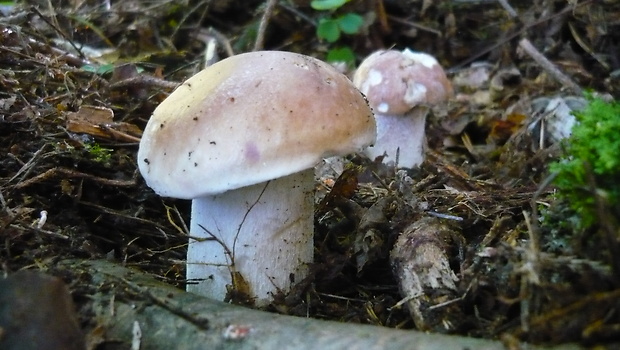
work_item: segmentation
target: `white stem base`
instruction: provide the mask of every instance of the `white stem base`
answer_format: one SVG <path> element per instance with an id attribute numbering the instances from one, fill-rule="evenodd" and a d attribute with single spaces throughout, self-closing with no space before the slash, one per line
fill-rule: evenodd
<path id="1" fill-rule="evenodd" d="M 289 176 L 212 196 L 195 199 L 192 204 L 191 237 L 210 239 L 201 241 L 190 239 L 187 260 L 187 291 L 224 301 L 229 290 L 249 294 L 258 306 L 267 305 L 278 291 L 287 293 L 294 284 L 308 276 L 309 265 L 313 260 L 313 195 L 314 185 L 313 168 Z M 233 287 L 232 272 L 241 277 Z"/>
<path id="2" fill-rule="evenodd" d="M 398 150 L 398 168 L 412 168 L 421 164 L 424 160 L 424 154 L 426 145 L 425 130 L 425 124 L 428 108 L 419 106 L 415 108 L 405 116 L 384 115 L 379 113 L 375 114 L 377 129 L 377 139 L 374 145 L 365 149 L 365 153 L 371 160 L 386 154 L 383 163 L 396 165 L 396 158 Z"/>

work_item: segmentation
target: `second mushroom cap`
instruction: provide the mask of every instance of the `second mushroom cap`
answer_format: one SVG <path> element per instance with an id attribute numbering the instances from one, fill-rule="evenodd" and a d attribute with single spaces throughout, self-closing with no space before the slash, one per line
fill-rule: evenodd
<path id="1" fill-rule="evenodd" d="M 453 94 L 452 86 L 443 69 L 434 57 L 425 53 L 416 52 L 406 49 L 402 51 L 390 50 L 377 51 L 366 58 L 356 71 L 353 81 L 368 98 L 370 105 L 376 112 L 393 115 L 402 115 L 418 105 L 431 105 L 445 100 Z"/>

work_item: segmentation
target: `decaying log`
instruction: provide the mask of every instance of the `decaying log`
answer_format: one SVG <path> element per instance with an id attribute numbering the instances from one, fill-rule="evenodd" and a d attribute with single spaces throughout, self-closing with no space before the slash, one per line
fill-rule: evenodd
<path id="1" fill-rule="evenodd" d="M 462 315 L 458 301 L 459 297 L 456 285 L 458 278 L 450 267 L 449 258 L 447 251 L 453 241 L 458 240 L 460 233 L 440 219 L 433 217 L 425 217 L 408 226 L 399 236 L 390 254 L 390 258 L 394 274 L 398 280 L 400 292 L 403 299 L 402 303 L 406 304 L 417 328 L 424 331 L 449 332 L 457 328 Z"/>
<path id="2" fill-rule="evenodd" d="M 349 324 L 273 314 L 215 301 L 189 293 L 184 292 L 141 272 L 122 267 L 106 261 L 64 261 L 58 266 L 61 270 L 73 274 L 73 289 L 78 293 L 89 293 L 85 296 L 98 324 L 98 332 L 103 328 L 105 342 L 116 342 L 118 348 L 129 349 L 132 341 L 138 341 L 140 350 L 175 349 L 372 349 L 454 350 L 471 349 L 499 350 L 505 348 L 500 342 L 453 336 L 428 334 L 416 331 L 397 330 L 374 326 Z M 575 345 L 561 349 L 579 349 Z"/>

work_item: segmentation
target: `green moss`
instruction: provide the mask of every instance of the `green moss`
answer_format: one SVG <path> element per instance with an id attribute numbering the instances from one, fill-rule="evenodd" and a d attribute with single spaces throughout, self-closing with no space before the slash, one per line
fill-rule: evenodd
<path id="1" fill-rule="evenodd" d="M 113 149 L 105 148 L 98 144 L 99 143 L 85 143 L 84 146 L 90 157 L 90 158 L 96 162 L 106 164 L 110 162 Z"/>
<path id="2" fill-rule="evenodd" d="M 584 110 L 574 113 L 578 123 L 574 126 L 571 136 L 564 141 L 563 155 L 559 161 L 551 165 L 550 170 L 558 175 L 555 180 L 559 197 L 563 199 L 580 215 L 582 228 L 590 227 L 597 222 L 597 200 L 604 203 L 612 215 L 620 217 L 620 105 L 617 101 L 607 102 L 600 99 L 589 97 L 589 104 Z"/>

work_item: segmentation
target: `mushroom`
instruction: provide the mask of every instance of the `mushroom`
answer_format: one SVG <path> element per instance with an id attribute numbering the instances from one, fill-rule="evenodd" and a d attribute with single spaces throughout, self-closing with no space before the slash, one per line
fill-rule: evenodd
<path id="1" fill-rule="evenodd" d="M 287 293 L 295 285 L 307 277 L 313 258 L 313 221 L 314 183 L 313 166 L 323 158 L 360 151 L 375 140 L 376 128 L 372 112 L 363 96 L 346 77 L 327 64 L 314 58 L 289 52 L 259 51 L 230 57 L 209 67 L 187 80 L 157 107 L 147 124 L 139 146 L 138 157 L 139 169 L 147 183 L 158 195 L 192 200 L 190 235 L 187 259 L 188 291 L 222 300 L 237 296 L 258 306 L 268 305 L 278 292 Z"/>
<path id="2" fill-rule="evenodd" d="M 365 152 L 372 160 L 383 155 L 387 164 L 392 162 L 401 167 L 411 168 L 422 163 L 424 159 L 425 137 L 425 122 L 430 106 L 446 100 L 453 95 L 452 86 L 445 73 L 435 58 L 427 54 L 414 52 L 406 48 L 404 51 L 384 50 L 373 53 L 361 63 L 354 75 L 353 82 L 367 98 L 375 114 L 377 126 L 377 140 L 374 146 L 367 148 Z"/>

